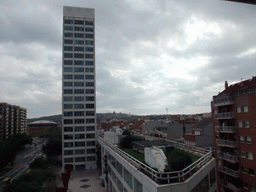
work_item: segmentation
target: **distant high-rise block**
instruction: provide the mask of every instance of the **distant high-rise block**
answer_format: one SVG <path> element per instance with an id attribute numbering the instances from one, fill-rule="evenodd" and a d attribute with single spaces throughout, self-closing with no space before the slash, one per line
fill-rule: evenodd
<path id="1" fill-rule="evenodd" d="M 71 7 L 64 6 L 63 11 L 63 48 L 62 63 L 63 67 L 62 80 L 62 130 L 63 150 L 62 154 L 63 162 L 63 166 L 66 164 L 73 164 L 75 170 L 93 169 L 97 168 L 96 161 L 96 148 L 95 144 L 96 138 L 96 124 L 95 77 L 95 22 L 94 9 Z"/>
<path id="2" fill-rule="evenodd" d="M 27 113 L 26 109 L 24 108 L 6 103 L 0 103 L 0 143 L 3 139 L 7 138 L 13 134 L 23 133 L 27 133 L 26 123 Z"/>
<path id="3" fill-rule="evenodd" d="M 211 104 L 212 110 L 213 125 L 215 149 L 216 163 L 218 183 L 218 191 L 256 191 L 256 146 L 255 148 L 256 140 L 256 77 L 251 77 L 253 78 L 228 86 L 227 82 L 225 82 L 225 88 L 222 92 L 215 96 L 213 96 L 213 100 Z"/>

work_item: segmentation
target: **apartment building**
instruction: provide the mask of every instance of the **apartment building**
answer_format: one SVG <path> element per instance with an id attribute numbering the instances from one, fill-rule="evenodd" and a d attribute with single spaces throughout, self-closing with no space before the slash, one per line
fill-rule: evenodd
<path id="1" fill-rule="evenodd" d="M 98 142 L 101 147 L 101 155 L 102 171 L 103 175 L 101 177 L 103 180 L 104 185 L 108 190 L 108 192 L 163 192 L 167 191 L 178 192 L 216 192 L 217 186 L 215 170 L 215 160 L 212 156 L 212 152 L 189 145 L 168 140 L 159 140 L 162 142 L 152 141 L 155 145 L 162 145 L 159 143 L 164 143 L 168 145 L 187 152 L 199 155 L 199 159 L 182 170 L 176 171 L 159 172 L 158 170 L 154 169 L 140 160 L 131 156 L 121 149 L 107 141 L 105 137 L 98 136 Z M 143 152 L 144 148 L 139 151 Z"/>
<path id="2" fill-rule="evenodd" d="M 97 167 L 96 164 L 95 134 L 96 130 L 96 113 L 95 90 L 95 22 L 94 9 L 71 7 L 64 6 L 63 11 L 63 53 L 62 62 L 63 66 L 62 83 L 62 130 L 63 150 L 62 154 L 63 160 L 63 166 L 67 163 L 73 163 L 75 170 L 93 169 Z"/>
<path id="3" fill-rule="evenodd" d="M 4 139 L 9 137 L 10 135 L 18 133 L 25 133 L 27 132 L 26 125 L 27 113 L 26 109 L 18 106 L 13 105 L 6 103 L 0 103 L 0 142 Z"/>
<path id="4" fill-rule="evenodd" d="M 237 192 L 244 191 L 255 191 L 256 183 L 255 170 L 256 172 L 256 96 L 256 77 L 251 77 L 253 78 L 228 86 L 228 82 L 225 82 L 225 88 L 222 92 L 215 96 L 213 96 L 213 100 L 211 104 L 212 110 L 213 124 L 216 161 L 216 165 L 218 172 L 217 176 L 218 180 L 218 187 L 219 191 L 233 191 Z"/>

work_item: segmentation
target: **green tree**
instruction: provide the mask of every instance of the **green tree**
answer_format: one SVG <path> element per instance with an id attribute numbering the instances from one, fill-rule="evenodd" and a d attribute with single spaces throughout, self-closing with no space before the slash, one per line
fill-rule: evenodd
<path id="1" fill-rule="evenodd" d="M 29 165 L 29 168 L 33 170 L 36 169 L 45 169 L 47 168 L 47 164 L 46 160 L 42 157 L 38 157 L 34 159 L 33 162 L 32 161 Z"/>
<path id="2" fill-rule="evenodd" d="M 167 152 L 166 155 L 168 160 L 168 164 L 171 170 L 174 171 L 179 171 L 185 168 L 191 164 L 192 163 L 192 159 L 187 152 L 181 150 L 175 149 L 174 150 Z"/>

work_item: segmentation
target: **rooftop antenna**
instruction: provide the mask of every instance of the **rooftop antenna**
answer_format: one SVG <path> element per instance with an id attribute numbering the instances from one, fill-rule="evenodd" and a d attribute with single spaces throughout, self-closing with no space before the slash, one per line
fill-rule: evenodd
<path id="1" fill-rule="evenodd" d="M 168 116 L 168 107 L 166 105 L 166 111 Z"/>

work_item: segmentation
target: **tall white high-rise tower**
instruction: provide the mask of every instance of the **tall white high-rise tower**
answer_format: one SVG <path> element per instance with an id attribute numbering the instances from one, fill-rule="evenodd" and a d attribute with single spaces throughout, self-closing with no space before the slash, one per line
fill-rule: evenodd
<path id="1" fill-rule="evenodd" d="M 62 63 L 63 67 L 62 80 L 62 145 L 62 158 L 63 166 L 68 163 L 73 164 L 75 170 L 92 169 L 96 168 L 96 148 L 95 144 L 96 138 L 96 123 L 95 72 L 95 18 L 94 9 L 71 7 L 64 6 L 63 11 L 63 28 Z"/>

